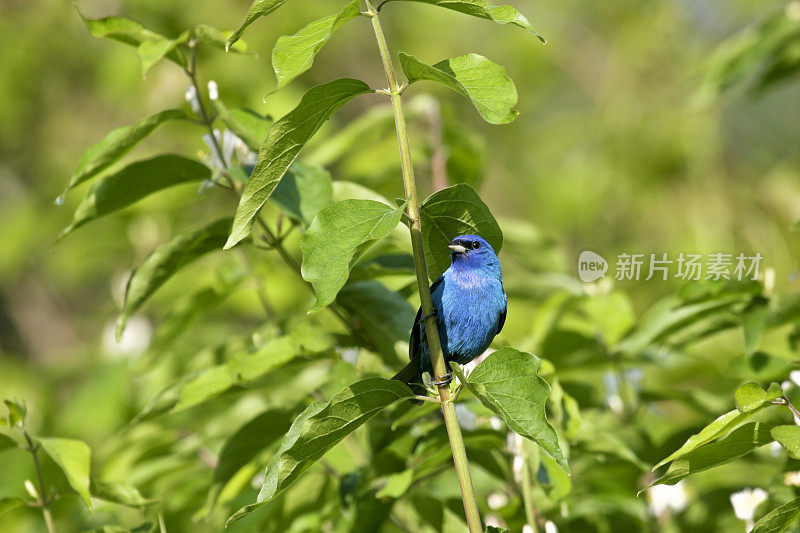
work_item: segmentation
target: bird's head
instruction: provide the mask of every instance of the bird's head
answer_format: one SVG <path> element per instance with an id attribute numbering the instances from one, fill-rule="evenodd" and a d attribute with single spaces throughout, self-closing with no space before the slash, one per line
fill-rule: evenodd
<path id="1" fill-rule="evenodd" d="M 476 268 L 485 267 L 497 267 L 499 270 L 499 261 L 495 252 L 489 243 L 481 237 L 474 235 L 461 235 L 452 240 L 448 246 L 451 251 L 451 260 L 454 266 L 457 265 Z"/>

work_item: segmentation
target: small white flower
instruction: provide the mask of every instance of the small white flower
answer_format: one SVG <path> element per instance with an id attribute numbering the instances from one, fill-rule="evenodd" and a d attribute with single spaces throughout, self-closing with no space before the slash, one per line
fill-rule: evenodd
<path id="1" fill-rule="evenodd" d="M 558 529 L 556 525 L 552 521 L 548 520 L 545 522 L 544 529 L 545 533 L 558 533 Z"/>
<path id="2" fill-rule="evenodd" d="M 200 113 L 200 103 L 198 94 L 196 89 L 192 84 L 186 88 L 185 97 L 186 101 L 190 104 L 192 111 L 196 114 Z"/>
<path id="3" fill-rule="evenodd" d="M 784 481 L 785 485 L 790 486 L 796 486 L 800 487 L 800 471 L 791 471 L 785 473 L 784 477 Z"/>
<path id="4" fill-rule="evenodd" d="M 667 516 L 672 512 L 679 512 L 686 508 L 688 500 L 685 486 L 682 481 L 674 485 L 656 485 L 647 489 L 648 505 L 652 514 L 657 517 Z"/>
<path id="5" fill-rule="evenodd" d="M 153 328 L 149 320 L 142 317 L 132 317 L 128 322 L 126 327 L 119 342 L 116 341 L 116 322 L 112 320 L 108 322 L 104 328 L 102 336 L 102 346 L 105 353 L 116 358 L 122 358 L 127 357 L 134 359 L 146 351 L 149 347 L 151 343 L 153 334 Z"/>
<path id="6" fill-rule="evenodd" d="M 534 533 L 533 527 L 528 524 L 525 524 L 523 527 L 522 533 Z"/>
<path id="7" fill-rule="evenodd" d="M 781 382 L 781 387 L 783 391 L 784 394 L 786 394 L 789 389 L 792 385 L 792 382 L 788 380 Z"/>
<path id="8" fill-rule="evenodd" d="M 522 451 L 523 441 L 522 437 L 516 433 L 511 432 L 507 434 L 506 443 L 506 447 L 509 452 L 516 455 L 520 455 Z"/>
<path id="9" fill-rule="evenodd" d="M 208 86 L 209 96 L 210 100 L 214 101 L 218 100 L 219 96 L 218 87 L 217 83 L 213 80 L 208 81 Z"/>
<path id="10" fill-rule="evenodd" d="M 206 145 L 209 147 L 211 162 L 214 166 L 220 169 L 224 169 L 228 166 L 225 161 L 221 161 L 217 152 L 213 139 L 210 134 L 204 134 L 202 138 Z M 216 138 L 217 144 L 221 144 L 222 140 L 219 130 L 214 129 L 214 138 Z"/>
<path id="11" fill-rule="evenodd" d="M 754 523 L 753 518 L 757 507 L 768 498 L 767 492 L 760 488 L 746 488 L 741 491 L 731 494 L 730 499 L 735 515 L 739 519 L 745 521 L 746 527 L 746 531 L 750 531 L 753 527 Z"/>
<path id="12" fill-rule="evenodd" d="M 34 485 L 31 480 L 27 479 L 24 482 L 24 486 L 29 495 L 34 498 L 38 500 L 39 496 L 37 491 Z"/>
<path id="13" fill-rule="evenodd" d="M 612 394 L 606 397 L 606 401 L 609 407 L 613 412 L 617 414 L 621 414 L 624 410 L 624 404 L 620 395 L 616 394 Z"/>
<path id="14" fill-rule="evenodd" d="M 342 349 L 340 353 L 342 358 L 345 362 L 349 363 L 354 366 L 357 364 L 360 352 L 359 348 L 352 347 Z"/>
<path id="15" fill-rule="evenodd" d="M 503 424 L 499 417 L 493 416 L 492 415 L 489 419 L 489 423 L 492 428 L 493 429 L 497 431 L 501 430 L 503 428 Z"/>
<path id="16" fill-rule="evenodd" d="M 800 387 L 800 370 L 794 370 L 790 372 L 789 377 L 791 381 L 792 382 L 796 385 Z"/>
<path id="17" fill-rule="evenodd" d="M 523 457 L 520 455 L 515 455 L 513 459 L 512 466 L 512 470 L 515 480 L 519 483 L 521 483 L 523 479 L 523 470 L 525 467 L 525 463 Z"/>
<path id="18" fill-rule="evenodd" d="M 509 499 L 505 493 L 501 492 L 495 492 L 488 495 L 487 501 L 489 508 L 495 510 L 503 507 L 508 504 Z"/>
<path id="19" fill-rule="evenodd" d="M 491 526 L 505 529 L 506 525 L 502 518 L 491 514 L 487 514 L 485 518 L 485 522 L 487 526 Z"/>

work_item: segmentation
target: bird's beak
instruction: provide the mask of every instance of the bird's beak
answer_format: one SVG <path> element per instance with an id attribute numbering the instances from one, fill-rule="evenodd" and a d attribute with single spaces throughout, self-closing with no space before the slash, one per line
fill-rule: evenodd
<path id="1" fill-rule="evenodd" d="M 458 253 L 462 254 L 466 252 L 467 250 L 468 249 L 463 246 L 458 244 L 451 244 L 447 246 L 454 252 L 452 253 Z"/>

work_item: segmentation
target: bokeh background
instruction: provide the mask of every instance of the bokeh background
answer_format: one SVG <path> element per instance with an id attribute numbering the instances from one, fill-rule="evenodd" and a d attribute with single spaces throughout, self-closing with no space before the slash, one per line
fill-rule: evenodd
<path id="1" fill-rule="evenodd" d="M 507 232 L 536 238 L 529 262 L 530 271 L 575 277 L 578 253 L 590 249 L 613 261 L 618 253 L 759 252 L 775 274 L 776 291 L 795 292 L 800 288 L 796 223 L 800 218 L 800 80 L 792 75 L 760 88 L 758 57 L 727 83 L 716 67 L 727 52 L 768 18 L 800 7 L 780 0 L 624 0 L 606 3 L 571 0 L 518 1 L 517 6 L 549 41 L 545 46 L 523 31 L 412 3 L 388 4 L 381 13 L 391 46 L 431 63 L 472 50 L 504 65 L 518 88 L 520 118 L 505 127 L 484 124 L 469 103 L 443 89 L 421 84 L 406 92 L 406 100 L 443 117 L 445 135 L 461 138 L 465 172 Z M 186 76 L 173 64 L 160 63 L 143 79 L 134 49 L 91 37 L 71 2 L 1 0 L 0 11 L 0 396 L 25 398 L 33 425 L 42 433 L 82 438 L 102 457 L 114 456 L 108 441 L 170 377 L 143 380 L 134 358 L 147 350 L 166 304 L 213 278 L 210 259 L 190 268 L 186 275 L 169 283 L 132 323 L 124 344 L 113 343 L 113 327 L 122 287 L 131 269 L 160 243 L 193 220 L 230 213 L 233 205 L 216 198 L 197 200 L 196 190 L 184 187 L 151 197 L 122 213 L 107 217 L 54 244 L 86 188 L 67 194 L 62 206 L 55 203 L 83 151 L 112 129 L 168 107 L 185 107 Z M 295 31 L 310 20 L 339 9 L 341 2 L 330 0 L 294 1 L 252 26 L 245 36 L 250 55 L 231 55 L 205 49 L 198 60 L 201 81 L 216 80 L 225 102 L 280 116 L 292 107 L 308 86 L 350 75 L 379 88 L 384 82 L 369 26 L 353 20 L 337 32 L 316 60 L 314 68 L 284 90 L 261 101 L 275 85 L 268 54 L 278 36 Z M 248 2 L 83 0 L 77 4 L 87 17 L 126 15 L 170 37 L 200 22 L 235 29 L 248 7 Z M 401 195 L 394 141 L 387 135 L 364 139 L 336 157 L 315 154 L 338 177 L 365 183 L 391 198 Z M 215 315 L 207 316 L 186 344 L 200 345 L 230 334 L 230 323 L 246 332 L 261 310 L 252 286 L 246 283 Z M 256 264 L 277 315 L 309 305 L 309 294 L 271 256 Z M 136 149 L 136 158 L 171 150 L 201 156 L 208 151 L 190 124 L 170 123 Z M 636 316 L 679 285 L 676 281 L 629 281 L 615 285 L 628 296 Z M 434 190 L 425 115 L 412 128 L 422 191 Z M 322 132 L 322 141 L 379 101 L 365 97 L 347 106 Z M 522 305 L 509 311 L 508 338 L 525 337 L 537 305 Z M 32 472 L 23 460 L 0 474 L 0 490 L 15 494 Z M 0 517 L 21 531 L 39 531 L 41 516 L 33 511 Z M 524 292 L 527 280 L 515 278 L 514 285 Z"/>

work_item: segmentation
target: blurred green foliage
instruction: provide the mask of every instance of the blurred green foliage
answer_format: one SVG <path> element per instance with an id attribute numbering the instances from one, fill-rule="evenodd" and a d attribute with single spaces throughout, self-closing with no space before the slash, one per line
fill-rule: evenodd
<path id="1" fill-rule="evenodd" d="M 514 453 L 526 453 L 538 511 L 566 531 L 735 531 L 744 529 L 728 502 L 731 493 L 752 485 L 769 489 L 770 502 L 758 508 L 757 517 L 798 496 L 784 474 L 800 470 L 798 460 L 766 448 L 683 481 L 685 505 L 665 511 L 637 492 L 657 479 L 648 469 L 734 404 L 734 392 L 743 382 L 784 382 L 796 364 L 798 340 L 798 242 L 793 226 L 800 218 L 800 83 L 796 74 L 798 3 L 782 1 L 546 2 L 518 6 L 550 43 L 543 47 L 528 34 L 408 1 L 386 4 L 381 17 L 393 47 L 430 64 L 471 51 L 503 64 L 518 88 L 520 117 L 507 126 L 487 126 L 468 102 L 435 85 L 413 86 L 406 97 L 415 160 L 424 196 L 437 188 L 437 150 L 447 147 L 446 174 L 476 187 L 504 230 L 503 264 L 510 305 L 506 327 L 495 344 L 531 351 L 545 359 L 541 374 L 553 388 L 547 411 L 570 454 L 571 482 L 536 449 L 506 449 L 504 432 L 493 427 L 490 412 L 468 396 L 474 426 L 464 432 L 483 517 L 494 515 L 514 531 L 522 528 L 524 497 L 512 471 Z M 144 77 L 135 49 L 92 37 L 72 4 L 50 1 L 0 2 L 0 390 L 0 397 L 25 399 L 28 429 L 40 436 L 84 440 L 92 450 L 93 493 L 128 506 L 97 500 L 91 514 L 54 463 L 40 452 L 45 477 L 62 495 L 52 507 L 60 531 L 80 531 L 118 522 L 128 529 L 162 520 L 168 531 L 218 531 L 231 512 L 254 501 L 264 467 L 279 438 L 312 395 L 326 400 L 363 375 L 390 376 L 402 363 L 405 339 L 416 302 L 402 231 L 364 259 L 337 301 L 355 326 L 347 332 L 328 311 L 305 317 L 314 297 L 276 254 L 250 249 L 205 256 L 165 284 L 131 321 L 120 345 L 113 340 L 128 274 L 158 246 L 185 232 L 234 213 L 234 199 L 191 183 L 161 192 L 55 242 L 90 185 L 81 185 L 55 205 L 85 149 L 113 129 L 165 109 L 183 108 L 187 80 L 178 66 L 162 61 Z M 317 531 L 334 523 L 342 530 L 385 531 L 462 531 L 458 484 L 441 454 L 445 432 L 425 407 L 415 413 L 383 413 L 325 456 L 338 478 L 315 468 L 261 512 L 235 525 L 242 530 Z M 348 75 L 380 88 L 385 84 L 369 27 L 355 20 L 339 30 L 316 59 L 314 68 L 261 103 L 276 86 L 268 56 L 277 38 L 341 8 L 344 2 L 295 0 L 247 30 L 247 54 L 227 54 L 211 46 L 199 49 L 198 69 L 202 84 L 213 78 L 226 104 L 281 118 L 310 86 Z M 333 199 L 402 196 L 394 128 L 389 110 L 367 97 L 347 105 L 303 151 L 303 162 L 325 166 L 334 180 Z M 581 284 L 576 277 L 577 256 L 588 248 L 612 260 L 621 252 L 760 252 L 775 278 L 766 287 L 650 281 Z M 239 26 L 249 3 L 81 1 L 86 17 L 127 16 L 171 38 L 200 23 L 227 30 Z M 224 371 L 240 352 L 283 349 L 283 342 L 305 356 L 211 394 L 199 377 Z M 209 152 L 195 124 L 171 120 L 134 150 L 133 161 L 172 151 L 208 161 Z M 28 453 L 0 443 L 0 498 L 28 498 L 23 482 L 36 476 Z M 42 531 L 40 510 L 15 506 L 0 516 L 3 531 Z M 359 315 L 352 295 L 369 294 L 385 321 Z M 760 422 L 790 423 L 785 409 L 759 412 Z M 134 486 L 141 494 L 121 496 L 111 482 Z M 299 256 L 299 237 L 292 233 L 285 246 Z M 270 205 L 265 212 L 273 220 L 282 206 Z M 798 401 L 798 386 L 790 385 L 788 397 Z"/>

